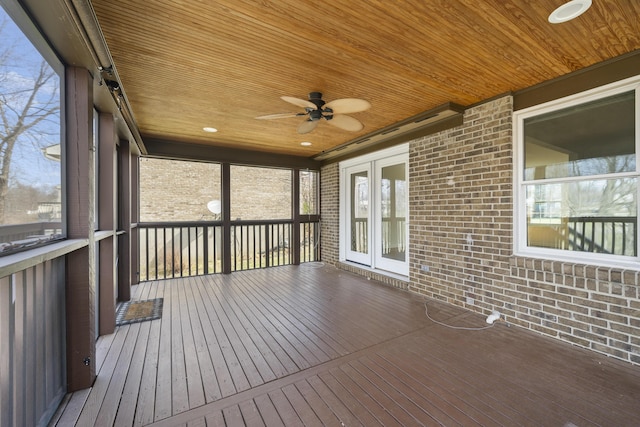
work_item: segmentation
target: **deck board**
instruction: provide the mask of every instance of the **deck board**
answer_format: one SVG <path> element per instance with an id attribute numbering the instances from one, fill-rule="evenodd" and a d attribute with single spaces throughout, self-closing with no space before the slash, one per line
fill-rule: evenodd
<path id="1" fill-rule="evenodd" d="M 436 301 L 425 302 L 421 297 L 330 267 L 289 266 L 238 273 L 148 282 L 133 287 L 133 300 L 165 298 L 162 319 L 118 327 L 114 334 L 100 338 L 97 344 L 98 378 L 91 389 L 67 396 L 55 419 L 57 425 L 254 426 L 337 425 L 355 426 L 454 425 L 640 425 L 640 368 L 502 323 L 485 330 L 457 330 L 435 323 L 431 319 L 451 326 L 472 328 L 487 326 L 482 316 Z"/>

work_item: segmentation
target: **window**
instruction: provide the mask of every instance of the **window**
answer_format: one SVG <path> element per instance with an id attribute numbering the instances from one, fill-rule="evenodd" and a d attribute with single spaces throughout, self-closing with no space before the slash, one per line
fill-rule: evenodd
<path id="1" fill-rule="evenodd" d="M 514 133 L 517 142 L 515 151 L 516 225 L 516 252 L 527 255 L 554 256 L 578 261 L 618 265 L 626 265 L 638 262 L 638 148 L 640 139 L 638 135 L 640 79 L 634 78 L 609 86 L 518 112 L 514 115 Z"/>
<path id="2" fill-rule="evenodd" d="M 291 201 L 292 177 L 291 169 L 275 169 L 259 167 L 241 166 L 231 165 L 231 208 L 230 219 L 235 220 L 256 220 L 279 219 L 290 219 L 292 215 Z"/>
<path id="3" fill-rule="evenodd" d="M 319 196 L 319 171 L 302 170 L 299 175 L 300 198 L 299 214 L 303 216 L 311 216 L 319 214 L 319 208 L 318 204 Z"/>
<path id="4" fill-rule="evenodd" d="M 221 219 L 221 168 L 220 164 L 147 158 L 140 158 L 140 222 L 217 221 Z"/>
<path id="5" fill-rule="evenodd" d="M 61 112 L 64 69 L 25 14 L 9 2 L 1 1 L 0 6 L 0 97 L 0 254 L 6 254 L 43 244 L 52 240 L 63 237 L 62 176 L 61 170 L 62 148 L 62 127 Z"/>

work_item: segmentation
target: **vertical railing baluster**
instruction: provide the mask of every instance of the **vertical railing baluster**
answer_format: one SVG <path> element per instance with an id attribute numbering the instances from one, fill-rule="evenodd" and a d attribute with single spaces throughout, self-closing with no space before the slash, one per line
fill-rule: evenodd
<path id="1" fill-rule="evenodd" d="M 187 253 L 188 273 L 190 277 L 192 274 L 192 267 L 191 246 L 191 227 L 188 226 L 184 228 L 186 228 L 187 238 Z"/>
<path id="2" fill-rule="evenodd" d="M 294 236 L 293 224 L 289 223 L 291 224 L 285 224 L 284 227 L 289 230 L 288 231 L 289 236 L 288 241 L 289 242 L 287 248 L 288 260 L 287 264 L 290 265 L 292 264 L 293 248 L 295 248 L 299 246 L 299 242 L 295 244 L 294 240 L 293 236 Z"/>
<path id="3" fill-rule="evenodd" d="M 253 247 L 252 249 L 253 265 L 254 270 L 256 267 L 256 229 L 257 225 L 253 225 L 252 228 L 252 236 Z"/>
<path id="4" fill-rule="evenodd" d="M 171 227 L 170 241 L 171 245 L 171 266 L 170 264 L 171 276 L 173 278 L 175 278 L 175 246 L 174 241 L 175 231 L 175 227 Z"/>
<path id="5" fill-rule="evenodd" d="M 262 255 L 264 252 L 263 241 L 262 236 L 263 238 L 263 225 L 259 225 L 257 230 L 258 234 L 257 238 L 258 246 L 257 254 L 259 261 L 259 266 L 260 268 L 264 267 L 264 261 Z"/>
<path id="6" fill-rule="evenodd" d="M 204 243 L 203 252 L 203 271 L 204 275 L 208 275 L 209 273 L 208 262 L 209 264 L 209 241 L 210 243 L 209 234 L 209 229 L 207 225 L 203 225 L 203 239 Z"/>
<path id="7" fill-rule="evenodd" d="M 158 267 L 159 265 L 158 260 L 160 253 L 159 255 L 158 246 L 158 228 L 154 228 L 154 250 L 156 255 L 155 258 L 155 278 L 157 281 L 158 277 Z"/>
<path id="8" fill-rule="evenodd" d="M 213 248 L 212 246 L 213 252 L 213 273 L 217 273 L 217 260 L 218 256 L 217 251 L 217 226 L 214 225 L 212 228 L 212 238 Z"/>
<path id="9" fill-rule="evenodd" d="M 146 277 L 148 281 L 149 279 L 149 272 L 151 268 L 149 257 L 150 250 L 149 247 L 149 230 L 147 227 L 145 230 L 146 250 L 146 260 L 145 258 L 146 266 Z"/>
<path id="10" fill-rule="evenodd" d="M 232 242 L 234 249 L 232 252 L 233 254 L 233 262 L 234 266 L 233 270 L 237 272 L 237 257 L 238 259 L 237 250 L 238 243 L 237 240 L 237 226 L 233 225 L 235 226 L 232 226 L 233 241 Z"/>
<path id="11" fill-rule="evenodd" d="M 196 244 L 195 247 L 195 253 L 196 251 L 195 258 L 196 258 L 195 263 L 195 274 L 197 275 L 199 272 L 199 264 L 201 256 L 201 253 L 200 248 L 201 242 L 199 236 L 198 227 L 194 227 Z"/>

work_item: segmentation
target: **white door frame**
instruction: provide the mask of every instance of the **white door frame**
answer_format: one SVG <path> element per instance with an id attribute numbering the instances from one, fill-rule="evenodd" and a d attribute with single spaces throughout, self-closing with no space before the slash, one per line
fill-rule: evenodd
<path id="1" fill-rule="evenodd" d="M 342 261 L 359 263 L 374 269 L 379 269 L 402 275 L 408 275 L 409 267 L 408 249 L 409 245 L 408 199 L 407 203 L 407 220 L 405 224 L 406 248 L 405 262 L 387 259 L 374 255 L 379 245 L 378 240 L 381 236 L 381 227 L 377 223 L 377 218 L 381 215 L 379 204 L 381 191 L 378 187 L 379 175 L 382 167 L 403 162 L 406 166 L 405 173 L 408 181 L 408 152 L 409 144 L 407 143 L 356 158 L 340 162 L 339 167 L 340 182 L 339 187 L 339 260 Z M 369 253 L 363 256 L 350 250 L 350 238 L 351 234 L 350 221 L 350 198 L 351 194 L 350 183 L 350 175 L 358 171 L 368 170 L 369 184 L 369 220 L 368 233 Z"/>

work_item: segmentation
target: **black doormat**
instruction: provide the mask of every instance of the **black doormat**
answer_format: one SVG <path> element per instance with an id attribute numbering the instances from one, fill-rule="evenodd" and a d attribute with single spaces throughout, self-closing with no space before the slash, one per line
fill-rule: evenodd
<path id="1" fill-rule="evenodd" d="M 157 299 L 138 301 L 129 301 L 120 305 L 116 315 L 116 326 L 158 319 L 162 317 L 163 298 L 157 298 Z"/>

